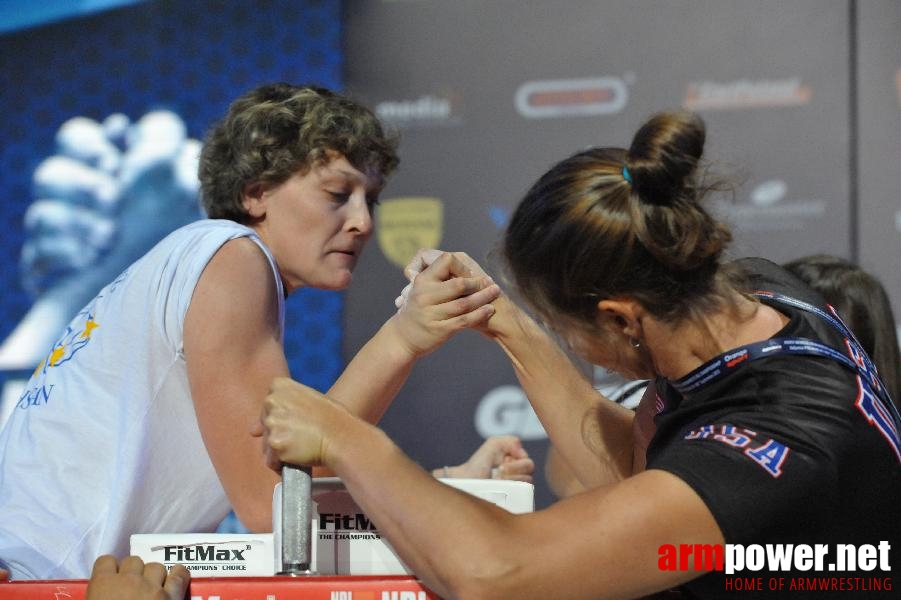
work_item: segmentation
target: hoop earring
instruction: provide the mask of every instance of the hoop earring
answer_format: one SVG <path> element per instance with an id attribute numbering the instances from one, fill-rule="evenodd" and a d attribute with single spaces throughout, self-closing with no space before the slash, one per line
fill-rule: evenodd
<path id="1" fill-rule="evenodd" d="M 641 347 L 641 343 L 640 340 L 633 339 L 630 335 L 629 340 L 629 342 L 632 347 L 637 349 Z"/>

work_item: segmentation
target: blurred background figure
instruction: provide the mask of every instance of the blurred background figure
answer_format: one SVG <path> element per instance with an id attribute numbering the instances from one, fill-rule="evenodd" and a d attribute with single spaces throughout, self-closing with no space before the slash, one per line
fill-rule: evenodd
<path id="1" fill-rule="evenodd" d="M 890 301 L 884 287 L 878 279 L 860 267 L 844 259 L 832 255 L 818 254 L 804 257 L 785 263 L 785 267 L 822 295 L 826 302 L 832 305 L 855 335 L 863 348 L 874 362 L 896 406 L 901 400 L 901 352 L 899 348 L 896 325 Z"/>
<path id="2" fill-rule="evenodd" d="M 634 409 L 638 406 L 648 382 L 647 380 L 630 380 L 617 373 L 598 366 L 593 366 L 594 386 L 601 394 L 627 408 Z"/>

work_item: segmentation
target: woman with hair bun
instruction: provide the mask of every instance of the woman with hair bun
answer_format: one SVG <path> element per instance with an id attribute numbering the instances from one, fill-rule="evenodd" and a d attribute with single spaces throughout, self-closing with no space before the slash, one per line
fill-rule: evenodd
<path id="1" fill-rule="evenodd" d="M 675 589 L 692 598 L 720 598 L 751 590 L 819 599 L 823 592 L 808 587 L 841 581 L 846 590 L 890 589 L 901 529 L 896 503 L 901 494 L 901 454 L 897 415 L 868 358 L 846 328 L 820 305 L 821 299 L 781 267 L 763 259 L 724 260 L 732 234 L 700 204 L 714 186 L 701 175 L 706 126 L 696 114 L 676 110 L 655 115 L 637 131 L 630 148 L 592 148 L 557 163 L 533 185 L 514 213 L 502 243 L 513 285 L 538 318 L 534 319 L 503 294 L 493 302 L 496 312 L 481 329 L 504 349 L 554 446 L 586 491 L 531 514 L 514 515 L 435 483 L 376 428 L 353 417 L 315 391 L 285 379 L 275 380 L 265 403 L 263 423 L 274 466 L 286 462 L 329 466 L 342 477 L 357 501 L 423 582 L 445 598 L 635 598 Z M 580 357 L 629 377 L 653 380 L 636 412 L 600 396 L 553 341 L 556 336 Z M 835 573 L 840 544 L 851 544 L 877 559 Z M 422 250 L 407 271 L 409 277 L 426 272 L 442 252 Z M 797 560 L 766 563 L 767 556 L 801 547 Z M 475 275 L 483 270 L 465 254 L 453 253 Z"/>

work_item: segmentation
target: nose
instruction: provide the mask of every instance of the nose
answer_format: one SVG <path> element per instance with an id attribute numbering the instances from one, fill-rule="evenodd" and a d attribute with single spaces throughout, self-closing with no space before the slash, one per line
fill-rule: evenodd
<path id="1" fill-rule="evenodd" d="M 349 212 L 347 222 L 347 226 L 350 231 L 358 232 L 359 234 L 367 236 L 372 233 L 373 227 L 373 220 L 370 207 L 364 196 L 363 198 L 355 198 L 348 204 Z"/>

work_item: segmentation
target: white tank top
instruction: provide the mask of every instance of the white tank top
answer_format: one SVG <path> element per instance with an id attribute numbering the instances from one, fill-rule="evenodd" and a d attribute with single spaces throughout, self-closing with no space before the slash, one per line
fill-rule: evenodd
<path id="1" fill-rule="evenodd" d="M 183 324 L 197 281 L 208 262 L 223 244 L 237 237 L 251 237 L 268 258 L 278 290 L 280 325 L 284 326 L 284 293 L 274 258 L 252 230 L 229 220 L 201 220 L 174 231 L 106 287 L 77 315 L 34 374 L 0 435 L 0 558 L 18 579 L 88 578 L 94 560 L 101 554 L 128 555 L 131 533 L 213 531 L 231 508 L 202 441 L 191 400 L 183 348 Z"/>

